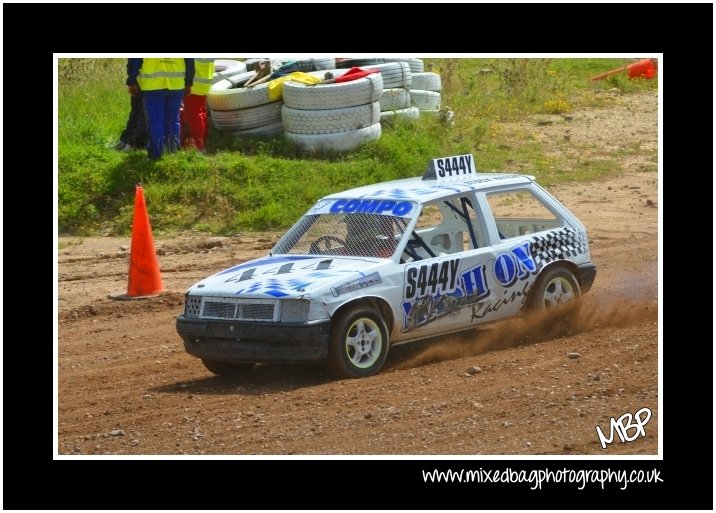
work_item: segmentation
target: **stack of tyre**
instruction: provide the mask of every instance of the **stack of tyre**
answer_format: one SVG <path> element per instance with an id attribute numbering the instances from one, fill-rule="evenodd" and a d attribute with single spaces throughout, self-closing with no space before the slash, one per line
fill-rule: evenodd
<path id="1" fill-rule="evenodd" d="M 230 132 L 239 137 L 261 137 L 268 138 L 278 136 L 284 132 L 281 117 L 281 108 L 283 104 L 280 97 L 274 101 L 269 101 L 268 82 L 249 87 L 243 87 L 246 81 L 255 75 L 254 70 L 237 74 L 219 81 L 212 85 L 207 97 L 207 101 L 213 126 L 216 130 Z"/>
<path id="2" fill-rule="evenodd" d="M 411 119 L 417 119 L 419 115 L 419 110 L 411 105 L 411 100 L 409 88 L 411 86 L 413 74 L 407 62 L 403 61 L 395 61 L 379 64 L 375 64 L 364 66 L 363 69 L 375 69 L 380 70 L 383 80 L 384 89 L 380 100 L 381 122 L 385 123 L 396 118 Z"/>
<path id="3" fill-rule="evenodd" d="M 385 123 L 390 122 L 397 118 L 412 120 L 417 119 L 421 112 L 436 112 L 440 109 L 441 97 L 441 80 L 438 74 L 424 71 L 424 63 L 421 59 L 413 58 L 360 58 L 340 60 L 336 65 L 340 68 L 344 68 L 356 66 L 367 68 L 379 68 L 384 76 L 385 87 L 381 103 L 381 120 Z M 394 77 L 394 82 L 388 83 L 388 76 Z"/>
<path id="4" fill-rule="evenodd" d="M 383 78 L 381 73 L 374 73 L 366 77 L 351 81 L 312 86 L 288 80 L 283 83 L 283 96 L 282 119 L 286 137 L 302 150 L 320 153 L 332 153 L 352 150 L 367 142 L 376 140 L 381 136 L 380 111 L 380 100 L 383 93 Z M 324 71 L 312 73 L 319 78 L 323 78 Z M 334 76 L 342 75 L 341 70 L 335 70 Z"/>
<path id="5" fill-rule="evenodd" d="M 440 108 L 441 102 L 441 78 L 439 74 L 431 72 L 415 72 L 412 76 L 412 81 L 409 87 L 412 106 L 423 112 L 437 113 Z"/>

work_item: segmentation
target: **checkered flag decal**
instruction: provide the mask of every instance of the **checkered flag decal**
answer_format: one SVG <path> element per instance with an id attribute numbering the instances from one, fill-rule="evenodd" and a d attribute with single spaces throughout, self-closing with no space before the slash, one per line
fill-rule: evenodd
<path id="1" fill-rule="evenodd" d="M 570 228 L 563 228 L 563 229 L 552 231 L 544 235 L 536 235 L 531 238 L 531 254 L 534 260 L 538 270 L 548 263 L 557 260 L 564 259 L 586 253 L 587 249 L 586 239 L 582 233 Z"/>

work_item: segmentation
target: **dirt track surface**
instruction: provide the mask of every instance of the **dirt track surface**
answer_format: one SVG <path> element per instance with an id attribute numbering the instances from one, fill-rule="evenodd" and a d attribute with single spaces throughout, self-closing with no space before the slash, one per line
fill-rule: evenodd
<path id="1" fill-rule="evenodd" d="M 360 380 L 332 380 L 319 365 L 259 365 L 248 374 L 237 378 L 215 377 L 198 360 L 185 353 L 173 321 L 183 308 L 183 292 L 194 282 L 227 266 L 264 255 L 280 234 L 254 234 L 223 238 L 192 234 L 169 239 L 155 238 L 166 295 L 128 302 L 109 299 L 108 294 L 126 291 L 130 238 L 60 238 L 59 260 L 58 416 L 59 455 L 268 455 L 356 455 L 573 455 L 658 454 L 658 317 L 657 313 L 658 211 L 658 173 L 645 171 L 639 158 L 625 161 L 622 175 L 595 183 L 554 187 L 549 190 L 579 217 L 589 231 L 592 256 L 599 269 L 595 284 L 585 298 L 574 323 L 566 325 L 545 319 L 523 319 L 465 333 L 393 348 L 381 374 Z M 657 139 L 657 97 L 654 92 L 625 97 L 618 106 L 575 114 L 570 126 L 571 139 L 589 138 L 611 149 L 638 142 L 646 155 L 655 158 Z M 609 420 L 644 408 L 652 411 L 644 436 L 623 444 L 618 438 L 603 451 L 595 427 L 609 434 Z M 525 125 L 539 137 L 550 137 L 554 126 Z M 465 371 L 477 365 L 482 371 L 471 375 Z"/>

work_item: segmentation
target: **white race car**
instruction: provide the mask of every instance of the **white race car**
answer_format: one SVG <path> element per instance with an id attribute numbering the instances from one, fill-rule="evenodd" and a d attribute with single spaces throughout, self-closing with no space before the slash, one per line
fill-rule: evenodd
<path id="1" fill-rule="evenodd" d="M 188 353 L 200 358 L 209 370 L 219 375 L 236 373 L 259 362 L 290 362 L 324 360 L 335 376 L 353 378 L 373 375 L 382 368 L 391 345 L 473 328 L 478 325 L 517 314 L 524 309 L 546 309 L 575 299 L 591 288 L 597 269 L 591 260 L 585 227 L 557 200 L 536 183 L 533 176 L 476 172 L 472 155 L 461 155 L 431 160 L 424 176 L 360 187 L 322 198 L 284 235 L 266 257 L 242 263 L 200 281 L 187 291 L 184 312 L 175 323 Z"/>

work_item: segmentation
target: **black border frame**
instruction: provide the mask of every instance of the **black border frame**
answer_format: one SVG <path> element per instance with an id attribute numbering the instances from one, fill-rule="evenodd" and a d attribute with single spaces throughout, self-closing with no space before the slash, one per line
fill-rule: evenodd
<path id="1" fill-rule="evenodd" d="M 713 417 L 682 405 L 712 404 L 708 376 L 713 377 L 712 346 L 695 335 L 685 339 L 680 329 L 694 325 L 695 315 L 685 307 L 698 309 L 703 296 L 685 297 L 677 273 L 700 272 L 708 266 L 681 262 L 683 243 L 704 240 L 704 231 L 680 224 L 678 238 L 670 238 L 671 217 L 681 205 L 693 212 L 698 185 L 686 177 L 702 178 L 704 148 L 712 148 L 712 131 L 700 129 L 705 112 L 713 111 L 713 4 L 414 4 L 208 4 L 3 4 L 6 142 L 4 156 L 5 209 L 7 312 L 13 312 L 15 302 L 38 302 L 37 287 L 28 287 L 28 274 L 17 272 L 17 251 L 33 270 L 33 283 L 52 283 L 50 248 L 44 243 L 26 245 L 28 226 L 42 234 L 52 215 L 52 189 L 45 170 L 53 164 L 53 138 L 49 115 L 53 110 L 51 69 L 54 52 L 236 52 L 254 54 L 283 51 L 280 34 L 305 34 L 290 38 L 292 52 L 332 52 L 489 53 L 502 52 L 559 53 L 663 52 L 663 144 L 664 294 L 663 345 L 664 459 L 660 461 L 632 460 L 480 460 L 475 462 L 448 460 L 291 460 L 287 461 L 185 460 L 52 460 L 52 319 L 32 322 L 39 330 L 26 330 L 27 321 L 8 316 L 4 349 L 3 509 L 11 509 L 545 509 L 712 509 L 713 458 L 711 475 L 703 471 L 706 440 L 713 450 Z M 550 486 L 534 492 L 525 485 L 424 484 L 420 470 L 471 467 L 490 469 L 579 468 L 659 469 L 664 483 L 603 490 L 596 487 Z M 396 13 L 405 27 L 417 27 L 420 37 L 405 35 L 399 40 L 386 41 L 365 11 L 382 15 Z M 374 475 L 374 493 L 363 500 L 347 500 L 348 475 Z M 222 38 L 216 25 L 243 27 L 243 37 Z M 22 103 L 22 83 L 41 92 Z M 210 5 L 219 5 L 224 17 L 202 16 Z M 39 17 L 47 21 L 42 29 L 31 23 Z M 33 354 L 38 346 L 43 351 L 39 359 Z M 24 180 L 28 172 L 40 179 Z M 268 24 L 251 22 L 261 16 Z M 207 38 L 196 40 L 202 30 Z"/>

